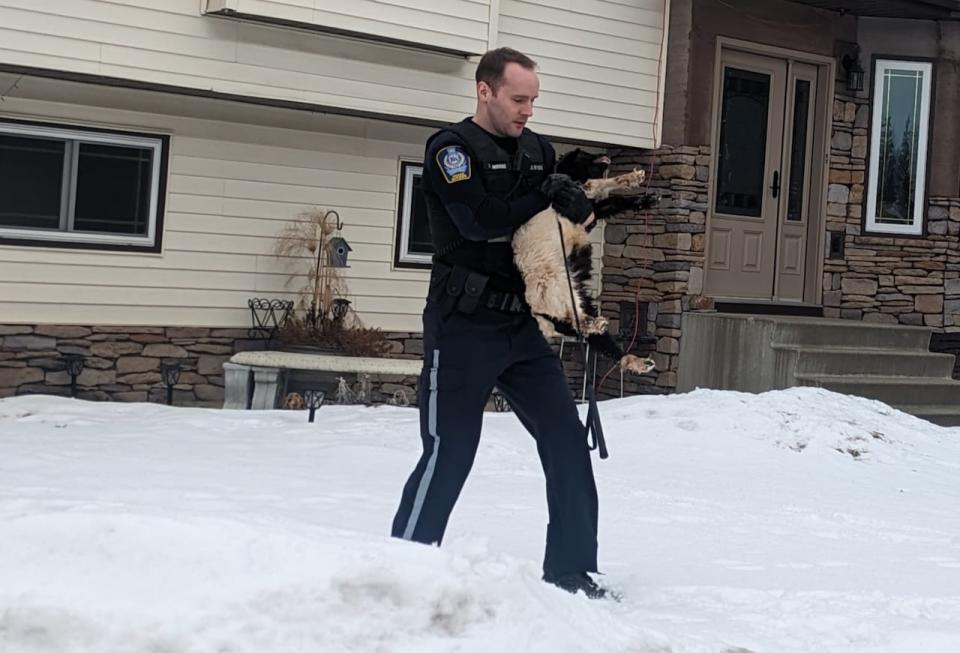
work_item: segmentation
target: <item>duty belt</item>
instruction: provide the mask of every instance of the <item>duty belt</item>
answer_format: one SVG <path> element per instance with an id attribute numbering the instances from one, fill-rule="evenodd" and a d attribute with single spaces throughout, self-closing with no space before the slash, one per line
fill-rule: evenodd
<path id="1" fill-rule="evenodd" d="M 510 313 L 522 313 L 528 310 L 526 303 L 522 295 L 515 293 L 502 292 L 494 290 L 489 290 L 487 294 L 485 307 L 489 309 Z"/>
<path id="2" fill-rule="evenodd" d="M 435 261 L 428 298 L 442 305 L 447 313 L 454 309 L 466 314 L 472 314 L 481 308 L 501 312 L 519 314 L 529 310 L 522 294 L 488 289 L 489 276 L 485 275 L 460 266 L 450 266 Z"/>

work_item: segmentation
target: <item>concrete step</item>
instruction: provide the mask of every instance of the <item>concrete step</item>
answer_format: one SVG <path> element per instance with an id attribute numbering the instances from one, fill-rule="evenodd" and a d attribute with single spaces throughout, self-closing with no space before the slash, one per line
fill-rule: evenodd
<path id="1" fill-rule="evenodd" d="M 928 328 L 903 325 L 873 324 L 850 320 L 815 318 L 780 318 L 776 319 L 774 342 L 787 345 L 791 344 L 809 347 L 848 347 L 928 352 L 932 330 Z"/>
<path id="2" fill-rule="evenodd" d="M 776 351 L 793 356 L 793 370 L 799 374 L 909 376 L 942 378 L 948 380 L 951 376 L 955 360 L 953 355 L 923 351 L 897 350 L 885 348 L 865 347 L 812 346 L 774 343 L 770 346 Z"/>
<path id="3" fill-rule="evenodd" d="M 797 374 L 796 378 L 798 385 L 821 387 L 837 392 L 879 400 L 894 407 L 909 406 L 927 406 L 934 405 L 947 407 L 960 406 L 960 382 L 947 378 L 912 377 L 904 376 L 804 374 Z"/>
<path id="4" fill-rule="evenodd" d="M 681 338 L 677 390 L 682 393 L 699 387 L 750 392 L 758 392 L 797 385 L 819 386 L 840 392 L 877 399 L 892 405 L 960 405 L 960 383 L 951 379 L 954 356 L 929 352 L 932 328 L 866 323 L 857 321 L 802 317 L 688 312 L 683 315 L 683 334 Z"/>
<path id="5" fill-rule="evenodd" d="M 915 405 L 902 405 L 896 407 L 902 411 L 941 426 L 950 427 L 960 426 L 960 406 Z"/>

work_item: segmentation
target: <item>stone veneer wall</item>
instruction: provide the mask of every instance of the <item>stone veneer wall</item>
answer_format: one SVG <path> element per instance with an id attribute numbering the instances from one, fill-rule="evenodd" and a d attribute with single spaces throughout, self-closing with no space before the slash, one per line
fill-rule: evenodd
<path id="1" fill-rule="evenodd" d="M 660 195 L 658 204 L 647 211 L 621 215 L 611 219 L 606 227 L 603 263 L 602 313 L 611 319 L 611 331 L 616 334 L 620 330 L 621 305 L 640 302 L 647 305 L 647 330 L 649 345 L 634 349 L 633 353 L 653 355 L 659 369 L 652 375 L 641 377 L 625 377 L 625 394 L 667 392 L 676 387 L 682 312 L 712 308 L 711 300 L 702 296 L 708 183 L 709 178 L 710 148 L 706 146 L 665 146 L 655 151 L 625 153 L 614 157 L 611 175 L 635 168 L 646 170 L 648 177 L 648 191 Z M 600 390 L 600 396 L 613 396 L 619 393 L 619 375 L 614 372 Z"/>
<path id="2" fill-rule="evenodd" d="M 834 104 L 825 228 L 828 243 L 832 233 L 840 233 L 844 243 L 844 258 L 825 258 L 823 281 L 824 316 L 870 321 L 935 327 L 934 350 L 960 353 L 960 197 L 928 197 L 926 237 L 863 235 L 866 166 L 869 144 L 869 100 L 846 95 L 842 84 L 838 84 Z M 655 357 L 659 371 L 643 377 L 625 376 L 624 394 L 666 393 L 676 387 L 682 312 L 713 309 L 712 299 L 703 296 L 705 229 L 710 158 L 708 146 L 664 146 L 655 151 L 623 153 L 614 157 L 611 175 L 638 167 L 648 171 L 648 190 L 661 196 L 657 206 L 645 212 L 614 217 L 606 224 L 601 310 L 611 321 L 611 333 L 619 333 L 622 304 L 647 304 L 646 338 L 639 338 L 630 352 Z M 237 351 L 262 348 L 262 343 L 248 339 L 246 329 L 28 325 L 0 325 L 0 397 L 32 393 L 68 395 L 70 379 L 63 369 L 62 353 L 78 353 L 87 357 L 87 366 L 78 379 L 79 398 L 127 401 L 162 401 L 166 398 L 159 371 L 161 359 L 174 358 L 184 364 L 180 384 L 175 387 L 174 402 L 180 405 L 220 406 L 223 398 L 222 362 Z M 419 358 L 423 353 L 420 333 L 388 333 L 388 357 Z M 575 343 L 566 347 L 564 362 L 573 391 L 579 398 L 583 371 L 582 357 Z M 597 393 L 600 397 L 619 396 L 619 373 L 614 369 Z M 599 379 L 611 366 L 602 357 L 597 366 Z M 393 390 L 394 379 L 383 379 L 381 395 Z"/>
<path id="3" fill-rule="evenodd" d="M 954 313 L 960 312 L 960 254 L 957 243 L 960 232 L 960 197 L 928 197 L 925 237 L 901 237 L 863 233 L 863 218 L 866 208 L 865 185 L 869 147 L 869 105 L 867 99 L 847 96 L 839 83 L 834 102 L 826 227 L 828 243 L 832 233 L 840 232 L 844 240 L 844 257 L 825 259 L 823 285 L 824 316 L 876 322 L 927 326 L 937 329 L 960 330 L 960 320 L 954 325 Z"/>
<path id="4" fill-rule="evenodd" d="M 828 194 L 825 215 L 826 243 L 835 232 L 843 239 L 844 255 L 833 259 L 826 251 L 822 284 L 824 317 L 934 327 L 933 350 L 960 353 L 960 197 L 927 197 L 926 234 L 920 238 L 863 234 L 866 166 L 869 149 L 869 99 L 846 95 L 844 84 L 838 83 L 833 107 Z M 654 389 L 666 392 L 675 387 L 682 312 L 713 309 L 712 299 L 702 295 L 708 182 L 710 173 L 709 146 L 666 146 L 654 151 L 615 156 L 615 173 L 639 166 L 650 172 L 650 189 L 662 194 L 659 205 L 645 214 L 627 215 L 612 219 L 606 230 L 602 300 L 602 313 L 612 318 L 612 331 L 618 330 L 621 302 L 649 302 L 651 332 L 656 338 L 654 357 L 659 365 Z M 654 391 L 645 379 L 627 384 L 628 393 Z M 608 382 L 601 394 L 613 394 Z"/>
<path id="5" fill-rule="evenodd" d="M 240 350 L 263 349 L 263 342 L 249 339 L 247 329 L 227 329 L 180 327 L 148 327 L 53 325 L 0 325 L 0 398 L 25 394 L 70 395 L 70 377 L 64 369 L 63 354 L 80 354 L 86 358 L 85 368 L 77 380 L 77 397 L 85 399 L 99 400 L 163 402 L 167 398 L 160 374 L 161 361 L 172 358 L 183 365 L 179 384 L 174 387 L 174 404 L 179 405 L 219 407 L 223 401 L 223 362 Z M 422 341 L 418 333 L 387 333 L 389 357 L 418 358 L 422 355 Z M 396 378 L 374 379 L 374 392 L 389 396 L 398 388 Z"/>

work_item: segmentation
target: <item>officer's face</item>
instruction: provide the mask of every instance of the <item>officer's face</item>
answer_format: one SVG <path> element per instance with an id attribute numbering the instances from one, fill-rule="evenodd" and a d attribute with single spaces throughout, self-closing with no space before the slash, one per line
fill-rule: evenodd
<path id="1" fill-rule="evenodd" d="M 533 104 L 539 94 L 539 80 L 536 72 L 513 62 L 506 64 L 502 83 L 495 92 L 484 82 L 480 83 L 479 93 L 481 104 L 485 106 L 490 125 L 499 136 L 519 137 L 529 119 L 533 114 Z"/>

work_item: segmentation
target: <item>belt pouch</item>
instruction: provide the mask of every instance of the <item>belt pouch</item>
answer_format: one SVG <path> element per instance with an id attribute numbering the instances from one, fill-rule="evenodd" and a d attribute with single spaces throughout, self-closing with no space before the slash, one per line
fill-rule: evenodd
<path id="1" fill-rule="evenodd" d="M 440 303 L 444 297 L 446 289 L 446 282 L 451 272 L 452 268 L 448 266 L 437 263 L 435 263 L 431 274 L 429 285 L 428 298 L 432 301 Z"/>
<path id="2" fill-rule="evenodd" d="M 467 276 L 462 295 L 458 304 L 458 309 L 462 312 L 468 314 L 474 313 L 479 306 L 481 297 L 489 280 L 488 276 L 475 272 L 471 272 Z"/>
<path id="3" fill-rule="evenodd" d="M 449 316 L 458 305 L 458 300 L 463 291 L 469 271 L 460 267 L 454 266 L 446 278 L 446 283 L 442 286 L 444 290 L 440 304 L 443 316 Z"/>

